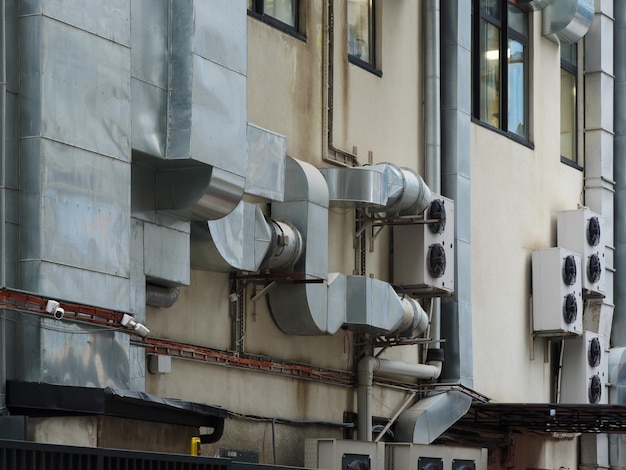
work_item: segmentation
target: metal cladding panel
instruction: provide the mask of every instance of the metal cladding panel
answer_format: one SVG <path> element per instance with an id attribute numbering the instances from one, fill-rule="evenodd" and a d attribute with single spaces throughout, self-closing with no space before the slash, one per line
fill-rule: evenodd
<path id="1" fill-rule="evenodd" d="M 18 52 L 19 37 L 18 30 L 18 14 L 19 4 L 17 0 L 9 0 L 5 2 L 5 39 L 4 52 L 6 56 L 6 71 L 5 69 L 8 90 L 16 92 L 19 90 L 19 68 L 18 66 L 20 58 Z"/>
<path id="2" fill-rule="evenodd" d="M 258 271 L 270 247 L 272 236 L 269 225 L 258 205 L 241 201 L 239 205 L 229 214 L 219 219 L 193 225 L 191 241 L 192 267 L 199 269 L 204 269 L 229 272 L 234 270 L 254 272 Z"/>
<path id="3" fill-rule="evenodd" d="M 195 19 L 194 52 L 205 58 L 244 75 L 247 75 L 247 4 L 245 0 L 231 0 L 227 2 L 220 0 L 195 0 Z"/>
<path id="4" fill-rule="evenodd" d="M 247 114 L 246 101 L 246 76 L 207 60 L 194 54 L 193 67 L 193 89 L 191 135 L 191 155 L 207 163 L 243 176 L 247 174 L 246 121 Z"/>
<path id="5" fill-rule="evenodd" d="M 104 274 L 82 269 L 60 265 L 41 260 L 21 261 L 18 266 L 19 288 L 53 298 L 69 299 L 75 302 L 98 306 L 115 310 L 130 311 L 129 304 L 130 286 L 129 279 Z"/>
<path id="6" fill-rule="evenodd" d="M 109 0 L 105 2 L 98 0 L 81 0 L 80 2 L 63 0 L 20 0 L 20 14 L 25 16 L 42 14 L 107 39 L 107 40 L 128 46 L 130 42 L 130 0 Z"/>
<path id="7" fill-rule="evenodd" d="M 166 150 L 167 106 L 167 91 L 161 88 L 140 80 L 132 78 L 131 83 L 132 105 L 132 149 L 158 158 L 165 158 Z"/>
<path id="8" fill-rule="evenodd" d="M 259 197 L 253 198 L 254 202 L 271 201 L 283 202 L 284 197 L 286 155 L 286 138 L 280 135 L 253 125 L 247 125 L 248 165 L 245 190 L 246 195 Z"/>
<path id="9" fill-rule="evenodd" d="M 556 35 L 561 42 L 570 44 L 578 41 L 588 32 L 592 24 L 594 15 L 594 0 L 552 0 L 543 11 L 543 33 L 545 36 Z"/>
<path id="10" fill-rule="evenodd" d="M 189 285 L 190 280 L 190 262 L 189 233 L 176 230 L 158 225 L 151 224 L 146 222 L 144 226 L 144 271 L 147 278 L 153 280 L 160 280 L 169 283 Z"/>
<path id="11" fill-rule="evenodd" d="M 22 33 L 21 52 L 26 63 L 21 68 L 22 97 L 21 108 L 23 112 L 21 131 L 22 137 L 39 135 L 125 161 L 130 161 L 130 52 L 128 48 L 47 17 L 35 16 L 21 19 Z"/>
<path id="12" fill-rule="evenodd" d="M 39 335 L 33 336 L 34 328 L 22 328 L 22 338 L 17 347 L 19 355 L 24 355 L 23 362 L 24 368 L 17 368 L 17 379 L 21 380 L 63 385 L 99 387 L 115 387 L 129 389 L 129 334 L 96 328 L 91 325 L 70 324 L 51 319 L 39 319 Z"/>
<path id="13" fill-rule="evenodd" d="M 168 85 L 169 19 L 169 12 L 171 0 L 131 0 L 131 22 L 130 26 L 131 40 L 131 76 L 149 84 L 165 89 Z M 133 97 L 133 106 L 135 105 Z"/>
<path id="14" fill-rule="evenodd" d="M 119 161 L 45 139 L 28 139 L 22 146 L 22 196 L 26 202 L 21 216 L 24 235 L 32 231 L 32 223 L 37 224 L 35 235 L 22 245 L 25 255 L 22 259 L 36 258 L 117 276 L 128 277 L 129 269 L 130 193 L 130 165 Z"/>

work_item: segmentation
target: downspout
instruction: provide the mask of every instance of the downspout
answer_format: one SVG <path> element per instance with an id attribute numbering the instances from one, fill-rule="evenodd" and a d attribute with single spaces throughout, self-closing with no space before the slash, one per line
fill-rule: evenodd
<path id="1" fill-rule="evenodd" d="M 434 380 L 438 378 L 441 372 L 442 364 L 441 358 L 434 359 L 425 364 L 411 364 L 399 361 L 386 360 L 369 356 L 365 356 L 358 364 L 358 379 L 357 404 L 359 412 L 358 427 L 358 434 L 359 440 L 372 441 L 372 412 L 371 405 L 373 380 L 374 376 L 396 377 L 400 376 L 409 377 L 417 379 L 427 379 Z"/>

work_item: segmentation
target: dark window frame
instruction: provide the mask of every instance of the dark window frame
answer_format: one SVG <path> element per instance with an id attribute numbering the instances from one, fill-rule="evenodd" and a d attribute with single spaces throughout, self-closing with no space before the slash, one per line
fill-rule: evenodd
<path id="1" fill-rule="evenodd" d="M 494 131 L 530 148 L 534 148 L 530 138 L 530 23 L 527 10 L 521 9 L 516 0 L 500 0 L 501 18 L 495 18 L 482 10 L 480 0 L 473 0 L 472 7 L 472 51 L 476 51 L 472 55 L 471 61 L 472 67 L 472 102 L 471 107 L 472 121 Z M 495 126 L 485 121 L 480 118 L 480 109 L 482 102 L 480 75 L 481 69 L 480 31 L 481 20 L 499 29 L 499 125 Z M 527 127 L 525 137 L 509 130 L 509 61 L 501 59 L 508 57 L 508 40 L 513 40 L 522 44 L 525 49 L 524 86 L 524 121 Z M 526 36 L 509 26 L 508 5 L 513 5 L 526 13 L 526 27 L 529 32 Z"/>
<path id="2" fill-rule="evenodd" d="M 301 16 L 302 10 L 301 0 L 295 0 L 295 10 L 296 25 L 293 26 L 278 19 L 268 14 L 264 13 L 265 0 L 252 0 L 252 8 L 248 8 L 247 12 L 248 16 L 252 17 L 302 41 L 306 42 L 307 36 L 302 31 L 302 24 L 303 22 Z"/>
<path id="3" fill-rule="evenodd" d="M 370 29 L 371 43 L 369 52 L 371 57 L 370 61 L 366 61 L 348 53 L 348 61 L 352 64 L 364 69 L 369 72 L 379 77 L 382 77 L 382 71 L 377 66 L 378 57 L 376 52 L 378 44 L 376 22 L 377 24 L 377 0 L 371 0 L 370 11 Z"/>
<path id="4" fill-rule="evenodd" d="M 579 123 L 578 113 L 579 113 L 579 93 L 580 88 L 579 83 L 578 52 L 578 45 L 574 43 L 574 52 L 576 55 L 576 65 L 564 59 L 561 54 L 560 61 L 560 68 L 565 71 L 573 75 L 576 89 L 576 97 L 574 105 L 574 113 L 575 117 L 574 122 L 574 150 L 573 148 L 574 158 L 570 158 L 562 155 L 560 157 L 561 162 L 579 170 L 583 170 L 583 168 L 580 164 L 578 135 Z"/>

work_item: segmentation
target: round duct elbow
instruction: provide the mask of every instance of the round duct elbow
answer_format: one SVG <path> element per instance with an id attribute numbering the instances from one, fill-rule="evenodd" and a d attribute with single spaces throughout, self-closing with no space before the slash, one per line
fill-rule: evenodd
<path id="1" fill-rule="evenodd" d="M 388 336 L 394 336 L 408 338 L 414 338 L 423 334 L 427 329 L 429 322 L 428 316 L 419 303 L 414 298 L 404 296 L 406 297 L 400 298 L 404 314 L 401 324 Z"/>
<path id="2" fill-rule="evenodd" d="M 589 0 L 552 0 L 543 11 L 543 35 L 547 37 L 556 36 L 560 42 L 568 44 L 575 43 L 586 35 L 590 29 L 593 22 L 594 14 L 594 2 Z"/>
<path id="3" fill-rule="evenodd" d="M 180 287 L 166 287 L 150 284 L 146 284 L 146 305 L 155 307 L 168 308 L 172 307 L 177 301 L 180 291 Z"/>

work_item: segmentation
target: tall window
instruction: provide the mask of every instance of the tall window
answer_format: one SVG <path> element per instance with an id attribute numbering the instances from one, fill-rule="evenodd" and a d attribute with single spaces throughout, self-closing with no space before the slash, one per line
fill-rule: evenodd
<path id="1" fill-rule="evenodd" d="M 517 6 L 510 0 L 474 0 L 473 11 L 473 48 L 476 52 L 473 57 L 473 94 L 472 113 L 475 118 L 514 137 L 528 141 L 529 65 L 528 14 Z"/>
<path id="2" fill-rule="evenodd" d="M 375 20 L 374 16 L 375 8 L 375 0 L 348 0 L 347 6 L 348 46 L 348 57 L 351 62 L 369 69 L 375 69 L 376 65 L 375 50 Z"/>
<path id="3" fill-rule="evenodd" d="M 577 60 L 577 48 L 576 44 L 561 44 L 561 94 L 560 98 L 561 108 L 561 143 L 560 147 L 561 155 L 567 161 L 578 163 L 577 158 Z"/>
<path id="4" fill-rule="evenodd" d="M 280 27 L 290 32 L 299 32 L 300 28 L 299 21 L 299 0 L 248 0 L 248 10 L 258 17 L 275 26 Z"/>

